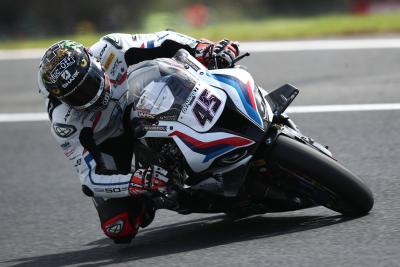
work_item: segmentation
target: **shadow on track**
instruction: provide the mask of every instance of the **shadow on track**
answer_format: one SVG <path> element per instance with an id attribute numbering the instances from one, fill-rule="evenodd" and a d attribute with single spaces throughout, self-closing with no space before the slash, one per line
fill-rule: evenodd
<path id="1" fill-rule="evenodd" d="M 259 216 L 246 218 L 234 221 L 229 220 L 225 215 L 218 215 L 205 218 L 147 229 L 143 229 L 130 245 L 118 246 L 108 239 L 104 238 L 87 244 L 90 248 L 77 251 L 23 258 L 2 262 L 12 264 L 19 267 L 28 266 L 50 266 L 59 267 L 73 265 L 83 266 L 87 267 L 92 266 L 104 266 L 148 258 L 168 255 L 212 247 L 232 243 L 270 237 L 314 229 L 347 221 L 353 219 L 341 216 L 298 216 L 276 217 Z"/>

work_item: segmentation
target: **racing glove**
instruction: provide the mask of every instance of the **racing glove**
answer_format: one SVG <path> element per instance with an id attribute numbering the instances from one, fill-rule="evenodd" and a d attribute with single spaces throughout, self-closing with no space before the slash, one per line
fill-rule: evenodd
<path id="1" fill-rule="evenodd" d="M 239 42 L 233 42 L 227 39 L 222 40 L 216 43 L 211 43 L 210 41 L 203 39 L 196 45 L 195 50 L 195 58 L 209 69 L 226 68 L 231 66 L 235 59 L 239 54 Z"/>
<path id="2" fill-rule="evenodd" d="M 151 196 L 153 193 L 157 192 L 164 193 L 166 190 L 167 183 L 169 179 L 167 176 L 168 172 L 160 167 L 158 166 L 153 166 L 152 168 L 144 169 L 139 169 L 135 171 L 131 178 L 128 190 L 132 197 L 139 197 L 145 195 Z"/>

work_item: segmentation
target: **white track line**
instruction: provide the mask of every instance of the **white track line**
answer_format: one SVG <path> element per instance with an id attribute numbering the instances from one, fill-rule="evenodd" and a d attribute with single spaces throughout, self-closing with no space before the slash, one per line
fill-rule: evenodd
<path id="1" fill-rule="evenodd" d="M 330 50 L 348 50 L 371 49 L 383 49 L 400 48 L 400 38 L 387 39 L 357 39 L 335 40 L 315 40 L 293 41 L 279 41 L 257 42 L 241 42 L 240 45 L 241 51 L 248 52 L 273 52 L 296 51 L 307 51 Z M 37 59 L 42 58 L 45 48 L 41 49 L 4 50 L 0 50 L 0 60 L 14 60 Z"/>
<path id="2" fill-rule="evenodd" d="M 363 111 L 375 111 L 400 110 L 400 103 L 388 103 L 386 104 L 363 104 L 341 105 L 326 105 L 304 106 L 294 106 L 288 108 L 287 112 L 292 114 L 295 113 L 310 113 L 333 112 L 340 112 Z M 47 113 L 2 113 L 0 116 L 0 122 L 25 122 L 44 121 L 48 121 L 48 117 Z"/>
<path id="3" fill-rule="evenodd" d="M 43 55 L 46 49 L 21 49 L 19 50 L 0 50 L 0 61 L 5 60 L 21 60 L 36 59 L 40 59 Z"/>
<path id="4" fill-rule="evenodd" d="M 310 113 L 333 112 L 338 112 L 361 111 L 373 111 L 396 110 L 400 110 L 400 103 L 386 103 L 384 104 L 362 104 L 340 105 L 326 105 L 304 106 L 297 106 L 289 107 L 287 111 L 289 113 Z"/>
<path id="5" fill-rule="evenodd" d="M 318 40 L 296 41 L 282 41 L 262 42 L 258 42 L 244 43 L 240 45 L 241 51 L 256 52 L 272 52 L 295 51 L 307 51 L 330 50 L 349 50 L 372 49 L 387 49 L 400 48 L 400 38 L 394 39 L 365 39 L 331 40 Z"/>
<path id="6" fill-rule="evenodd" d="M 49 120 L 47 113 L 4 113 L 0 114 L 0 122 L 26 122 L 41 121 L 45 121 Z"/>

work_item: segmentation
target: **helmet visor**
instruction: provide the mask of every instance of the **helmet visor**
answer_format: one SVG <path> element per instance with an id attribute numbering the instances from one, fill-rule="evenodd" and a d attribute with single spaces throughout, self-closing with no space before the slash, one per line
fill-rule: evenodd
<path id="1" fill-rule="evenodd" d="M 87 74 L 84 78 L 73 91 L 69 94 L 62 98 L 62 100 L 76 109 L 80 110 L 88 108 L 92 105 L 98 100 L 102 93 L 105 87 L 105 77 L 103 72 L 99 64 L 92 63 Z"/>

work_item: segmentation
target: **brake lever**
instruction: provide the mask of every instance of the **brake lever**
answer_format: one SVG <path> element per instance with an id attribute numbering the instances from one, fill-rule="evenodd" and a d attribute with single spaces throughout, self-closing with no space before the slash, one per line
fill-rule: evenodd
<path id="1" fill-rule="evenodd" d="M 245 57 L 250 56 L 250 53 L 248 52 L 245 53 L 239 56 L 233 60 L 231 65 L 230 67 L 232 68 L 236 65 L 234 64 L 241 60 Z"/>

